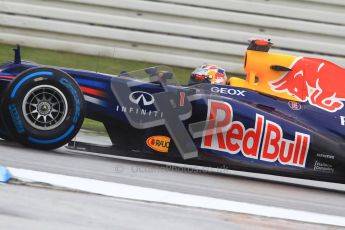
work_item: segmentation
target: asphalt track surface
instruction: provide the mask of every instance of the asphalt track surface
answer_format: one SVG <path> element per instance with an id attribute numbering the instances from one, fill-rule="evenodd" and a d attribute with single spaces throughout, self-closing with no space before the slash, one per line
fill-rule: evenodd
<path id="1" fill-rule="evenodd" d="M 155 229 L 159 227 L 165 229 L 303 229 L 337 229 L 332 227 L 239 214 L 198 209 L 113 198 L 73 191 L 66 191 L 49 187 L 34 185 L 11 184 L 0 186 L 0 229 L 20 229 L 24 226 L 28 229 L 72 229 L 118 229 Z M 265 205 L 339 216 L 345 216 L 345 193 L 277 183 L 224 175 L 197 172 L 189 172 L 185 170 L 154 165 L 146 163 L 94 156 L 69 151 L 63 148 L 53 151 L 44 152 L 24 148 L 14 144 L 0 143 L 0 164 L 6 166 L 99 180 L 159 189 L 249 203 Z M 103 141 L 103 138 L 93 137 L 93 141 Z"/>

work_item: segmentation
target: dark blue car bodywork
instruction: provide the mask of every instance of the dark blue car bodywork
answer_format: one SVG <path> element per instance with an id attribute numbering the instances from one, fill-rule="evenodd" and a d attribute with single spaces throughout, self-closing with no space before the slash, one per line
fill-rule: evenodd
<path id="1" fill-rule="evenodd" d="M 311 105 L 307 102 L 293 102 L 246 89 L 242 89 L 230 86 L 223 86 L 207 84 L 189 86 L 167 86 L 170 92 L 176 93 L 178 106 L 185 106 L 183 100 L 190 100 L 193 112 L 182 120 L 188 131 L 191 123 L 206 121 L 205 129 L 209 127 L 211 133 L 203 132 L 202 136 L 191 137 L 198 151 L 198 157 L 184 162 L 196 164 L 280 175 L 330 181 L 345 182 L 345 129 L 343 118 L 345 114 L 345 108 L 332 114 Z M 155 156 L 174 161 L 181 158 L 178 148 L 174 145 L 174 139 L 166 128 L 164 122 L 159 126 L 141 129 L 131 126 L 125 113 L 136 113 L 140 116 L 154 116 L 164 118 L 166 114 L 154 108 L 146 108 L 141 104 L 141 110 L 137 112 L 128 104 L 124 105 L 119 102 L 113 86 L 138 80 L 125 76 L 115 76 L 87 71 L 55 67 L 65 72 L 74 78 L 81 88 L 84 94 L 87 109 L 86 113 L 87 117 L 104 123 L 114 145 L 120 148 L 126 148 L 135 149 L 149 156 Z M 14 77 L 26 70 L 41 65 L 29 62 L 9 62 L 0 66 L 0 97 Z M 131 92 L 148 92 L 151 96 L 163 91 L 162 85 L 154 82 L 142 82 L 130 88 Z M 214 111 L 220 120 L 224 120 L 227 112 L 231 112 L 230 120 L 238 125 L 238 129 L 229 131 L 231 127 L 220 127 L 220 132 L 215 132 L 217 124 L 210 125 L 210 117 Z M 157 151 L 148 143 L 149 137 L 171 137 L 167 152 Z M 282 136 L 277 138 L 277 130 L 282 130 Z M 239 138 L 227 139 L 231 133 Z M 1 132 L 7 132 L 3 128 L 5 124 L 0 124 Z M 243 136 L 252 130 L 245 141 Z M 181 99 L 181 94 L 187 97 Z M 268 128 L 272 129 L 270 134 Z M 243 149 L 245 144 L 247 149 Z"/>

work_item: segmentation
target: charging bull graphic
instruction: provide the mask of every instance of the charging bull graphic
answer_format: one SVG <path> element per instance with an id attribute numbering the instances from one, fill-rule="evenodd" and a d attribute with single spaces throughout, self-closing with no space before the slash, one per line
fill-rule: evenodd
<path id="1" fill-rule="evenodd" d="M 273 91 L 280 92 L 286 92 L 291 95 L 304 102 L 308 101 L 312 105 L 329 112 L 336 112 L 344 107 L 343 101 L 345 101 L 345 69 L 330 62 L 321 59 L 300 57 L 295 59 L 295 60 L 290 67 L 291 71 L 289 71 L 280 78 L 270 82 Z"/>

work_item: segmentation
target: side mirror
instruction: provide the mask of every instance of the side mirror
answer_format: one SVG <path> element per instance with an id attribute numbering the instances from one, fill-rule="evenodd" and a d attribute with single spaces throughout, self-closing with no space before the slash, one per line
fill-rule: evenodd
<path id="1" fill-rule="evenodd" d="M 158 71 L 158 76 L 164 80 L 172 79 L 173 77 L 173 73 L 166 71 L 160 71 L 159 73 Z"/>

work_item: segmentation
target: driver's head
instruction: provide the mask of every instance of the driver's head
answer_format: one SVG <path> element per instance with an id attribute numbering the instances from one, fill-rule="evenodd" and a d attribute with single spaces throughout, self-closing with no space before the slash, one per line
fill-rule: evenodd
<path id="1" fill-rule="evenodd" d="M 192 73 L 190 79 L 189 84 L 207 83 L 225 85 L 227 81 L 227 78 L 226 73 L 224 69 L 212 64 L 205 64 L 201 66 L 196 68 Z"/>

